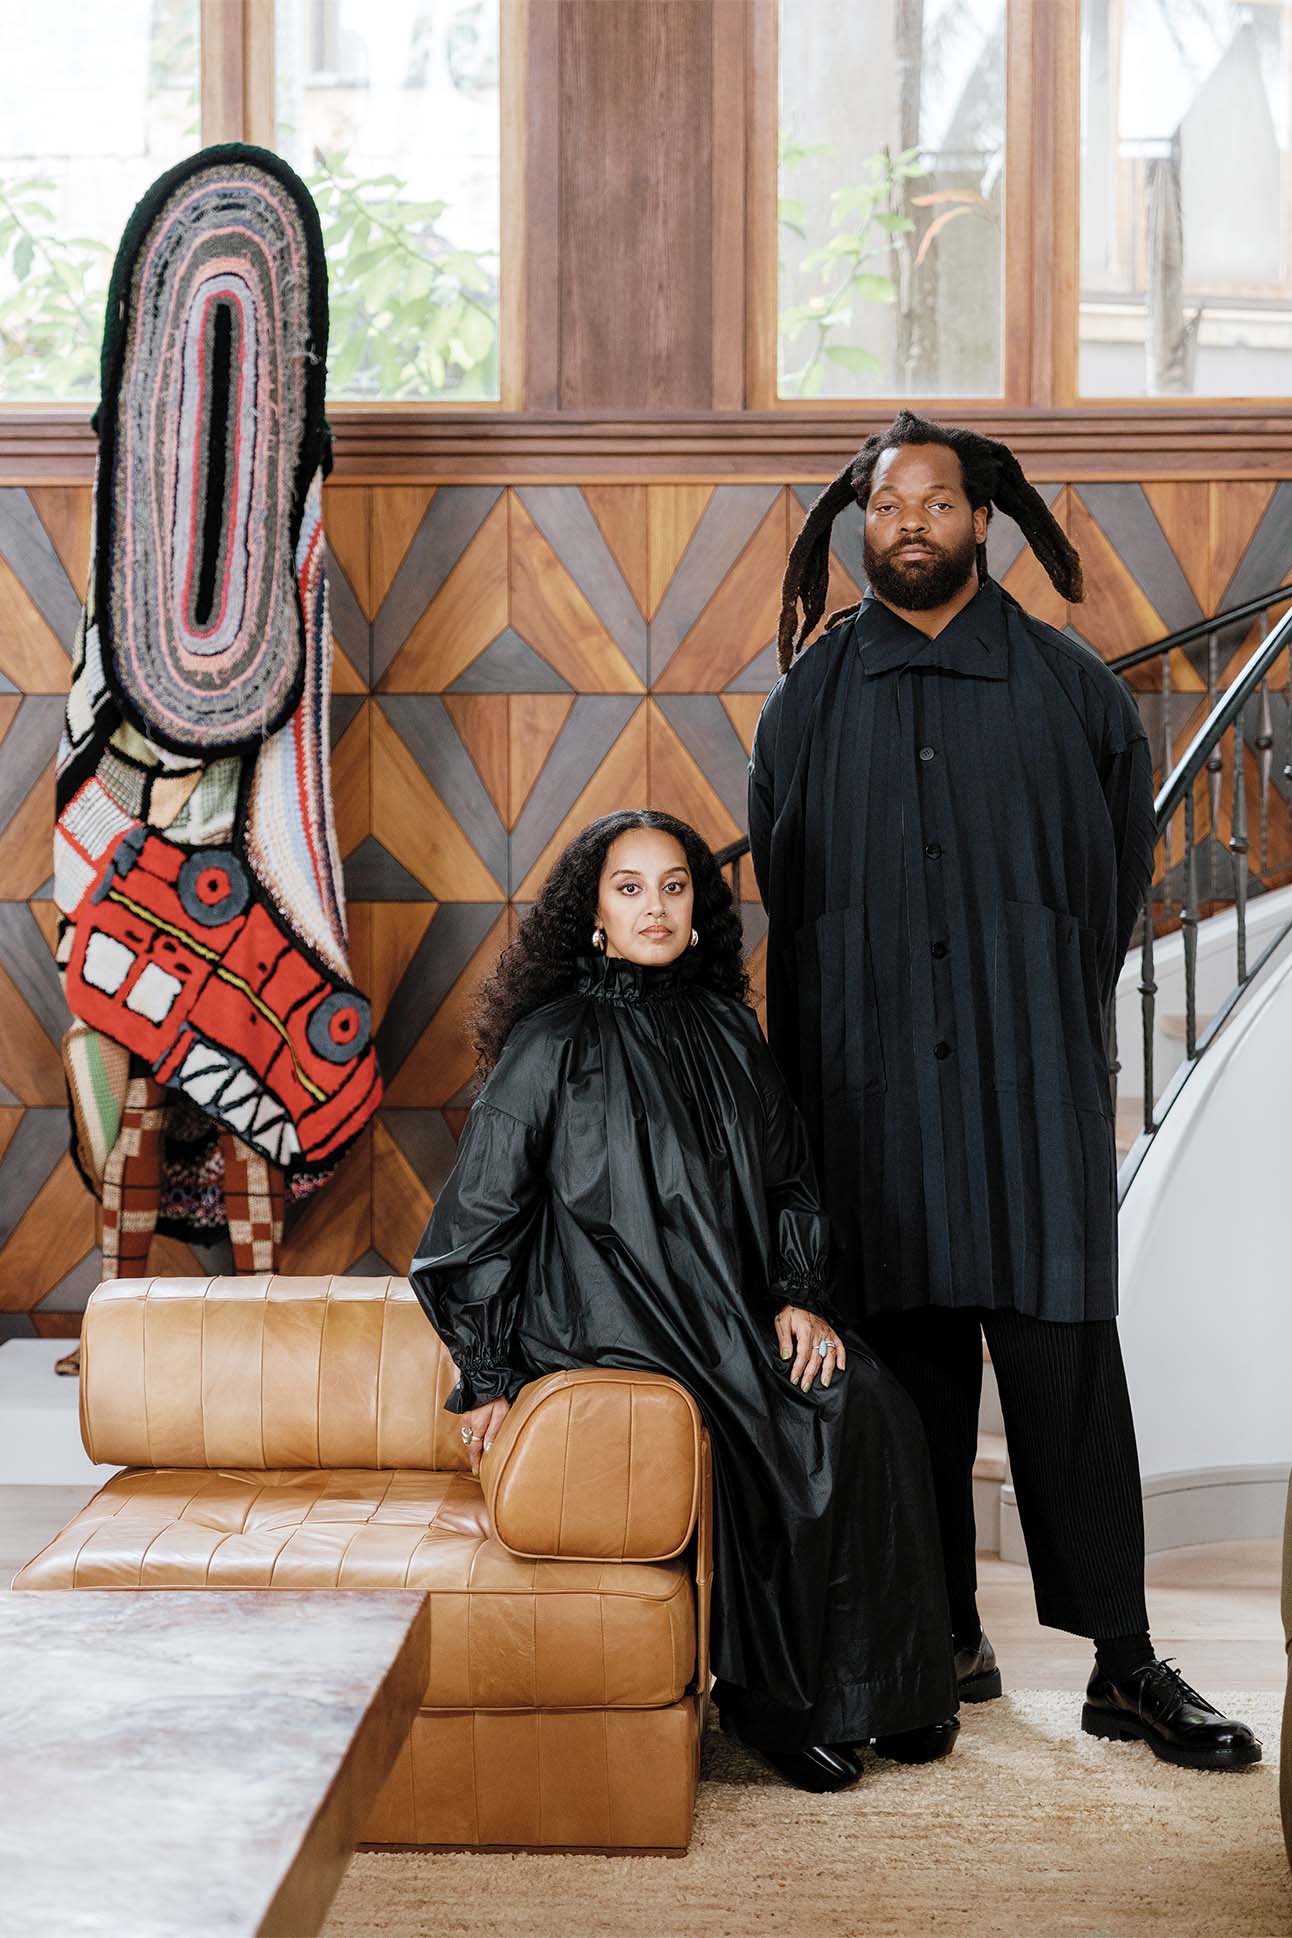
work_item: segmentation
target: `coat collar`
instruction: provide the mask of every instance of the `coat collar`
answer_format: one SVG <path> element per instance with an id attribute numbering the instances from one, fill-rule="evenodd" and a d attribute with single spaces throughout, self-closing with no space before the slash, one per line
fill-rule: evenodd
<path id="1" fill-rule="evenodd" d="M 624 958 L 611 958 L 600 952 L 582 953 L 576 958 L 577 992 L 622 1005 L 673 997 L 684 992 L 695 980 L 699 964 L 694 952 L 687 950 L 672 963 L 657 966 L 637 964 Z"/>
<path id="2" fill-rule="evenodd" d="M 854 635 L 866 674 L 873 675 L 912 667 L 937 668 L 978 678 L 1007 679 L 1009 666 L 1005 597 L 994 580 L 988 579 L 969 603 L 931 640 L 872 595 L 864 599 L 854 623 Z"/>

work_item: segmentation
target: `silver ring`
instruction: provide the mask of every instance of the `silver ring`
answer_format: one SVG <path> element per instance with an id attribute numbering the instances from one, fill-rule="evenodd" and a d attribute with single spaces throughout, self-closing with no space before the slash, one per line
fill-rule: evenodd
<path id="1" fill-rule="evenodd" d="M 822 1339 L 819 1343 L 817 1348 L 819 1355 L 823 1358 L 827 1357 L 832 1348 L 831 1343 Z"/>
<path id="2" fill-rule="evenodd" d="M 468 1426 L 464 1426 L 460 1428 L 460 1436 L 464 1444 L 468 1444 L 476 1437 Z"/>

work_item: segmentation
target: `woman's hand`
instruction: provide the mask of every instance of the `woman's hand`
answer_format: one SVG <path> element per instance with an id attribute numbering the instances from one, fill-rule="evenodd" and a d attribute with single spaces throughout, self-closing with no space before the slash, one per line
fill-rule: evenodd
<path id="1" fill-rule="evenodd" d="M 846 1366 L 846 1351 L 842 1341 L 822 1318 L 803 1308 L 787 1304 L 777 1314 L 773 1322 L 782 1360 L 792 1359 L 788 1377 L 805 1392 L 810 1389 L 819 1371 L 823 1387 L 828 1387 L 836 1370 L 842 1372 Z M 824 1355 L 819 1351 L 823 1342 L 829 1348 Z"/>
<path id="2" fill-rule="evenodd" d="M 460 1430 L 469 1455 L 472 1474 L 479 1474 L 482 1453 L 491 1446 L 495 1435 L 509 1409 L 510 1403 L 504 1396 L 460 1416 Z"/>

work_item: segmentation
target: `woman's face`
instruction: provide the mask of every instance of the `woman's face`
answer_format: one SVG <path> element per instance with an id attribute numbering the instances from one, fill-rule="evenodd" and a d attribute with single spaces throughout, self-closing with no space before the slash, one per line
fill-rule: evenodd
<path id="1" fill-rule="evenodd" d="M 645 965 L 664 965 L 677 959 L 690 944 L 693 916 L 693 885 L 684 850 L 676 838 L 658 829 L 637 828 L 620 835 L 608 848 L 600 878 L 596 922 L 605 934 L 605 954 Z"/>

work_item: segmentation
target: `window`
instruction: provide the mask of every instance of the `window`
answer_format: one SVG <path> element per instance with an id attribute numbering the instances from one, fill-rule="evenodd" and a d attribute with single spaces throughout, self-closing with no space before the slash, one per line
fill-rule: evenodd
<path id="1" fill-rule="evenodd" d="M 786 399 L 997 396 L 1003 388 L 1003 212 L 1006 0 L 783 0 L 780 10 L 779 396 Z"/>
<path id="2" fill-rule="evenodd" d="M 1082 27 L 1081 287 L 1079 382 L 1087 396 L 1197 395 L 1242 397 L 1292 394 L 1292 84 L 1292 3 L 1281 0 L 1084 0 Z"/>
<path id="3" fill-rule="evenodd" d="M 150 184 L 169 167 L 200 146 L 198 0 L 24 0 L 6 13 L 6 57 L 0 67 L 0 398 L 6 400 L 97 399 L 107 285 L 115 252 L 131 209 Z"/>
<path id="4" fill-rule="evenodd" d="M 318 0 L 276 0 L 277 147 L 307 181 L 319 208 L 329 267 L 331 317 L 328 391 L 330 398 L 491 400 L 498 397 L 500 174 L 499 0 Z"/>

